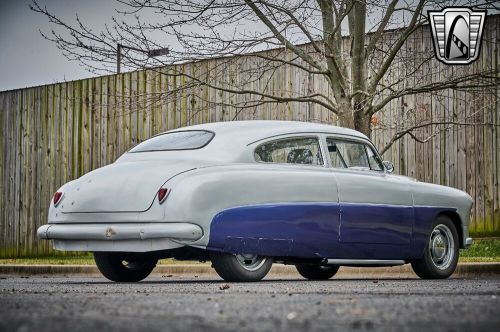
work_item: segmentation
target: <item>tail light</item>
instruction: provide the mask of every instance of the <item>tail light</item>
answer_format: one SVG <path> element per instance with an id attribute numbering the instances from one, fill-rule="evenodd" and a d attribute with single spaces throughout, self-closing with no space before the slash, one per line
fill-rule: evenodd
<path id="1" fill-rule="evenodd" d="M 161 205 L 164 202 L 168 195 L 169 191 L 167 188 L 160 188 L 158 192 L 158 200 Z"/>
<path id="2" fill-rule="evenodd" d="M 53 200 L 54 206 L 57 206 L 61 200 L 63 195 L 63 192 L 56 192 L 53 197 Z"/>

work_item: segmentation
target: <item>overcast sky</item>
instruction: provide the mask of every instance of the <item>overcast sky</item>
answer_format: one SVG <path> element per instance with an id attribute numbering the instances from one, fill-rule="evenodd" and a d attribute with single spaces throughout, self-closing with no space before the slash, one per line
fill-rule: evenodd
<path id="1" fill-rule="evenodd" d="M 38 30 L 41 29 L 47 32 L 51 31 L 47 18 L 30 10 L 28 6 L 30 2 L 29 0 L 0 0 L 0 91 L 82 78 L 93 76 L 76 62 L 70 62 L 64 57 L 54 44 L 43 39 Z M 44 0 L 40 3 L 46 3 L 48 8 L 53 10 L 63 18 L 74 18 L 76 13 L 91 26 L 100 27 L 110 21 L 110 17 L 115 15 L 114 9 L 117 5 L 115 1 L 111 0 L 85 1 L 79 0 Z"/>
<path id="2" fill-rule="evenodd" d="M 53 27 L 45 16 L 31 11 L 28 7 L 32 0 L 0 0 L 0 91 L 15 89 L 95 76 L 86 70 L 79 62 L 71 61 L 64 57 L 55 44 L 44 39 L 40 34 L 39 29 L 49 34 Z M 41 5 L 46 5 L 49 10 L 69 23 L 74 23 L 76 12 L 84 24 L 97 31 L 102 31 L 106 23 L 112 25 L 111 16 L 120 17 L 115 10 L 126 8 L 113 0 L 39 0 Z M 157 22 L 159 17 L 144 13 L 140 15 L 143 21 L 151 20 Z M 380 19 L 378 14 L 371 14 L 367 25 L 379 23 Z M 176 41 L 170 40 L 162 35 L 162 43 L 169 47 L 175 47 Z M 255 26 L 249 27 L 255 31 Z"/>
<path id="3" fill-rule="evenodd" d="M 0 91 L 15 89 L 95 76 L 75 61 L 69 61 L 53 43 L 44 39 L 39 32 L 40 29 L 48 35 L 54 27 L 45 16 L 34 12 L 29 9 L 30 0 L 0 0 Z M 40 5 L 46 5 L 49 11 L 54 13 L 58 17 L 69 23 L 75 23 L 76 12 L 82 22 L 96 31 L 102 31 L 105 24 L 112 25 L 111 17 L 124 18 L 115 10 L 127 8 L 113 0 L 39 0 Z M 143 11 L 140 18 L 144 21 L 150 20 L 157 22 L 158 16 Z M 162 42 L 167 46 L 176 47 L 177 40 L 164 40 L 171 37 L 162 35 Z M 250 28 L 254 31 L 258 28 L 253 24 L 249 26 L 240 22 L 240 28 Z M 373 14 L 370 19 L 377 21 Z M 64 31 L 58 28 L 59 32 Z"/>

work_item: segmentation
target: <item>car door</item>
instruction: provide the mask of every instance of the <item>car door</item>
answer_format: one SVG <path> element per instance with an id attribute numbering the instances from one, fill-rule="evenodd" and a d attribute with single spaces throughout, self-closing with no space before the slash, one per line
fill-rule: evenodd
<path id="1" fill-rule="evenodd" d="M 339 242 L 344 243 L 363 243 L 409 245 L 414 219 L 414 214 L 412 194 L 407 179 L 386 173 L 375 149 L 366 141 L 360 139 L 337 137 L 327 137 L 327 145 L 331 164 L 338 186 L 340 210 L 340 231 Z"/>

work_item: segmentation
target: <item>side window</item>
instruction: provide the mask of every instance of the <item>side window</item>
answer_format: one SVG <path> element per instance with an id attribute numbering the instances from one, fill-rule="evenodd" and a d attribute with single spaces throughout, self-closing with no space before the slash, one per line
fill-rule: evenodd
<path id="1" fill-rule="evenodd" d="M 368 159 L 370 167 L 372 170 L 381 171 L 383 170 L 382 164 L 378 157 L 369 145 L 365 145 L 368 157 Z"/>
<path id="2" fill-rule="evenodd" d="M 260 162 L 277 163 L 299 164 L 318 165 L 323 165 L 323 161 L 318 139 L 314 137 L 296 137 L 292 138 L 278 140 L 262 144 L 256 148 L 254 154 L 255 160 Z"/>
<path id="3" fill-rule="evenodd" d="M 327 142 L 328 150 L 330 158 L 333 168 L 346 168 L 348 167 L 345 162 L 340 151 L 342 147 L 341 145 L 336 142 L 332 139 L 327 139 Z"/>
<path id="4" fill-rule="evenodd" d="M 377 156 L 371 148 L 365 144 L 360 142 L 341 140 L 331 138 L 327 138 L 328 149 L 333 168 L 357 168 L 371 170 L 383 170 Z"/>

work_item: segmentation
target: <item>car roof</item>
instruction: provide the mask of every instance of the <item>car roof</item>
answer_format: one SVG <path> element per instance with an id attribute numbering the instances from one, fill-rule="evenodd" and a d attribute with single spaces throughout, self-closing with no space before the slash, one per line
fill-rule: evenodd
<path id="1" fill-rule="evenodd" d="M 209 144 L 199 149 L 157 151 L 156 153 L 126 153 L 118 159 L 121 161 L 163 159 L 192 159 L 217 162 L 248 162 L 253 161 L 253 154 L 248 154 L 248 149 L 253 149 L 252 143 L 258 144 L 261 140 L 282 135 L 317 133 L 338 134 L 365 139 L 369 139 L 360 132 L 351 129 L 323 124 L 295 121 L 259 120 L 250 120 L 248 121 L 235 121 L 208 123 L 179 128 L 164 133 L 158 134 L 160 135 L 182 131 L 197 130 L 207 130 L 215 133 L 215 135 Z"/>
<path id="2" fill-rule="evenodd" d="M 259 140 L 274 136 L 301 133 L 329 133 L 346 135 L 368 139 L 365 135 L 355 130 L 336 126 L 308 122 L 294 121 L 262 120 L 248 120 L 246 121 L 239 121 L 217 122 L 195 125 L 176 129 L 168 132 L 192 130 L 206 130 L 214 132 L 218 138 L 228 138 L 232 137 L 240 141 L 245 141 L 249 144 Z"/>

